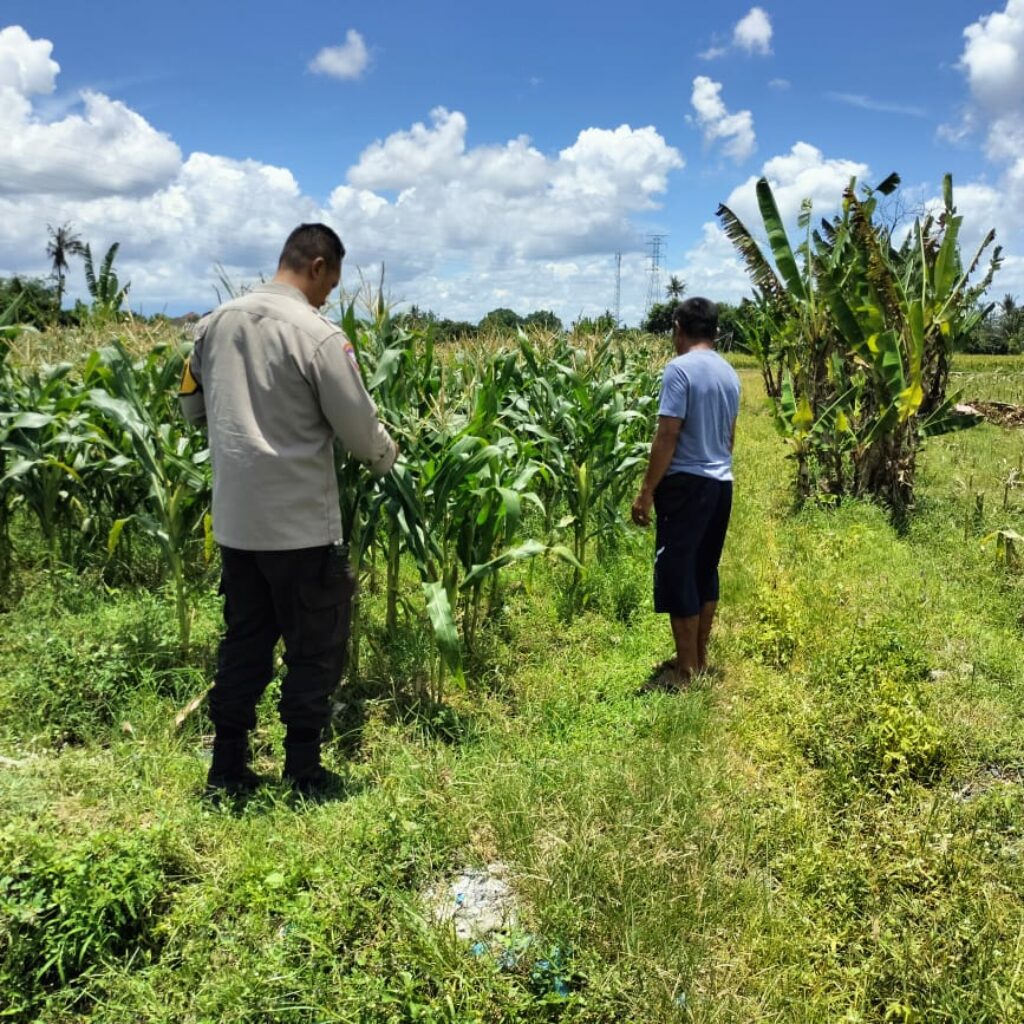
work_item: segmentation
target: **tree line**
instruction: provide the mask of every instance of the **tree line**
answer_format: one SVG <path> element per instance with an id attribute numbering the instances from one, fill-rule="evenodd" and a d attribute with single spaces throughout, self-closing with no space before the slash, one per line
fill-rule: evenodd
<path id="1" fill-rule="evenodd" d="M 112 322 L 120 317 L 129 292 L 130 283 L 121 284 L 113 265 L 121 243 L 113 243 L 100 260 L 94 259 L 91 244 L 83 241 L 68 223 L 55 228 L 48 224 L 48 240 L 45 252 L 52 266 L 48 279 L 19 275 L 0 279 L 0 311 L 6 321 L 15 321 L 41 329 L 54 326 L 80 326 L 86 323 L 101 323 Z M 71 260 L 81 258 L 91 303 L 87 304 L 78 299 L 71 310 L 64 310 L 63 303 Z"/>
<path id="2" fill-rule="evenodd" d="M 114 241 L 100 260 L 95 259 L 90 244 L 82 240 L 69 223 L 56 226 L 49 225 L 45 252 L 52 268 L 47 278 L 18 275 L 0 278 L 0 311 L 8 322 L 17 322 L 41 329 L 113 322 L 123 315 L 131 282 L 122 285 L 113 266 L 120 244 Z M 546 308 L 522 314 L 504 306 L 492 309 L 476 322 L 445 317 L 414 304 L 408 311 L 394 318 L 411 330 L 429 330 L 435 339 L 443 342 L 499 334 L 509 335 L 521 330 L 560 333 L 567 329 L 561 318 Z M 958 340 L 957 348 L 962 352 L 993 355 L 1024 354 L 1024 307 L 1009 293 L 1000 302 L 980 306 L 976 326 Z M 737 304 L 719 302 L 719 347 L 725 351 L 746 348 L 743 339 L 757 323 L 758 303 L 746 297 Z M 652 304 L 639 324 L 641 332 L 665 335 L 671 331 L 673 309 L 686 294 L 686 283 L 677 275 L 671 275 L 665 289 L 665 301 Z M 62 308 L 73 259 L 82 259 L 90 303 L 78 299 L 70 310 Z M 608 310 L 594 317 L 581 316 L 569 325 L 573 332 L 607 334 L 622 328 L 612 312 Z M 228 297 L 236 292 L 221 270 L 221 280 L 228 284 Z M 148 319 L 166 319 L 162 313 Z"/>

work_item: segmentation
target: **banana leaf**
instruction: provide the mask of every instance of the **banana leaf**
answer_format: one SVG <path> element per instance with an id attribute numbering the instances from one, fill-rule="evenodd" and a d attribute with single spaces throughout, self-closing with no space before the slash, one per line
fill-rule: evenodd
<path id="1" fill-rule="evenodd" d="M 757 182 L 756 189 L 758 204 L 768 237 L 769 244 L 778 270 L 791 294 L 801 302 L 806 302 L 809 298 L 803 277 L 800 273 L 786 233 L 783 221 L 769 183 L 764 177 Z"/>

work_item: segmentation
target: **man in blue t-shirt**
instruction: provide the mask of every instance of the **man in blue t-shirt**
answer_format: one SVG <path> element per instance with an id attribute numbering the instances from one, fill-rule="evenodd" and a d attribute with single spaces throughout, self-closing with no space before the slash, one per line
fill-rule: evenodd
<path id="1" fill-rule="evenodd" d="M 665 368 L 659 404 L 659 420 L 643 485 L 631 509 L 634 523 L 647 527 L 653 505 L 656 515 L 654 586 L 655 611 L 669 614 L 677 656 L 664 664 L 658 681 L 684 689 L 695 674 L 707 668 L 707 647 L 719 596 L 718 570 L 732 506 L 732 456 L 741 385 L 733 368 L 713 349 L 719 320 L 715 303 L 695 296 L 674 309 L 672 339 L 677 355 Z"/>

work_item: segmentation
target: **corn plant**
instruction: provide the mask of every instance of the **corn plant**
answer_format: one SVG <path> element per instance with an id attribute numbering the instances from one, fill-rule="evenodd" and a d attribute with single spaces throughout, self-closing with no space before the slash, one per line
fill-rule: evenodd
<path id="1" fill-rule="evenodd" d="M 521 381 L 515 352 L 462 352 L 443 363 L 437 359 L 430 334 L 399 326 L 379 307 L 371 324 L 357 324 L 350 306 L 342 320 L 347 333 L 354 341 L 366 384 L 403 453 L 392 473 L 379 483 L 372 483 L 350 459 L 338 466 L 344 526 L 354 561 L 361 569 L 382 554 L 386 573 L 386 630 L 396 629 L 399 604 L 399 568 L 403 551 L 409 555 L 419 577 L 426 611 L 439 656 L 433 679 L 439 697 L 446 672 L 462 681 L 462 651 L 474 649 L 481 619 L 499 601 L 499 571 L 510 564 L 545 553 L 571 559 L 569 551 L 537 541 L 519 541 L 524 506 L 533 506 L 543 516 L 543 505 L 531 487 L 538 471 L 507 416 L 511 396 Z M 354 625 L 353 668 L 358 670 L 359 621 Z"/>
<path id="2" fill-rule="evenodd" d="M 87 494 L 84 479 L 96 461 L 98 436 L 87 411 L 82 408 L 84 396 L 69 380 L 71 365 L 63 364 L 41 370 L 8 375 L 7 384 L 11 407 L 0 414 L 0 441 L 4 454 L 5 471 L 0 483 L 5 509 L 21 503 L 30 511 L 39 525 L 51 564 L 59 557 L 74 563 L 83 528 L 88 529 Z"/>
<path id="3" fill-rule="evenodd" d="M 146 491 L 140 508 L 113 521 L 107 539 L 108 554 L 114 554 L 126 526 L 139 530 L 158 545 L 173 587 L 180 643 L 186 651 L 189 644 L 191 621 L 188 586 L 188 559 L 199 531 L 208 525 L 209 481 L 204 466 L 208 453 L 167 409 L 182 367 L 180 355 L 157 350 L 140 364 L 135 366 L 119 341 L 91 356 L 86 371 L 88 407 L 93 411 L 101 438 L 111 457 L 135 475 Z"/>
<path id="4" fill-rule="evenodd" d="M 529 439 L 542 468 L 540 475 L 544 503 L 549 511 L 547 526 L 551 530 L 555 508 L 560 504 L 567 512 L 557 523 L 558 529 L 571 530 L 575 587 L 579 585 L 591 542 L 597 539 L 610 544 L 623 524 L 622 506 L 643 466 L 646 449 L 641 432 L 646 433 L 653 392 L 635 394 L 635 381 L 622 352 L 613 347 L 610 338 L 600 342 L 592 356 L 567 345 L 550 360 L 542 360 L 525 337 L 519 343 L 529 371 L 529 392 L 513 407 L 518 429 Z"/>

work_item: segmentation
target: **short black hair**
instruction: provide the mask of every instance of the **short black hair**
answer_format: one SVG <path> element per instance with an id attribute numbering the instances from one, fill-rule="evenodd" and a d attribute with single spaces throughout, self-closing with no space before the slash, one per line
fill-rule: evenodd
<path id="1" fill-rule="evenodd" d="M 683 301 L 675 307 L 672 316 L 672 322 L 689 338 L 714 342 L 718 328 L 718 308 L 715 302 L 702 297 L 693 297 Z"/>
<path id="2" fill-rule="evenodd" d="M 340 268 L 341 262 L 345 254 L 345 249 L 339 236 L 333 229 L 321 223 L 304 223 L 295 228 L 288 237 L 280 254 L 279 267 L 298 272 L 303 271 L 314 259 L 323 258 L 328 266 L 334 269 Z"/>

